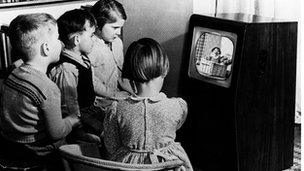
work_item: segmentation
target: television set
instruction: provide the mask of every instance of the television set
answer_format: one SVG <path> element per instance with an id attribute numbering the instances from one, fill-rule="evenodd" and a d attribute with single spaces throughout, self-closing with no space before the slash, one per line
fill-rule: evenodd
<path id="1" fill-rule="evenodd" d="M 186 52 L 184 56 L 181 79 L 182 95 L 188 103 L 188 115 L 187 120 L 179 133 L 183 146 L 196 170 L 207 170 L 272 171 L 283 170 L 292 166 L 293 160 L 293 139 L 295 104 L 296 62 L 297 42 L 297 22 L 238 13 L 224 13 L 215 15 L 200 15 L 194 14 L 190 17 L 186 45 Z"/>
<path id="2" fill-rule="evenodd" d="M 235 50 L 237 39 L 237 34 L 231 32 L 227 32 L 222 30 L 212 29 L 204 27 L 198 26 L 193 27 L 193 35 L 192 39 L 190 59 L 189 68 L 189 76 L 198 79 L 203 80 L 210 83 L 229 88 L 231 81 L 231 75 L 233 67 L 233 61 L 235 54 Z"/>

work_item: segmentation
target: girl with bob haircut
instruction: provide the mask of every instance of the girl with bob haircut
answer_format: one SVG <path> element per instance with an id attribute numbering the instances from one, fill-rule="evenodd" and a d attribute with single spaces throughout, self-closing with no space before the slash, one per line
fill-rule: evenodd
<path id="1" fill-rule="evenodd" d="M 163 78 L 166 76 L 169 70 L 169 61 L 161 46 L 155 40 L 148 38 L 143 38 L 131 44 L 126 53 L 125 60 L 125 64 L 123 70 L 123 76 L 135 82 L 140 83 L 148 82 L 153 79 L 161 76 Z"/>
<path id="2" fill-rule="evenodd" d="M 105 144 L 110 160 L 126 163 L 139 164 L 153 164 L 178 159 L 183 160 L 185 164 L 180 168 L 183 170 L 193 170 L 189 159 L 185 151 L 179 143 L 175 141 L 176 135 L 176 131 L 181 127 L 185 120 L 187 115 L 187 103 L 181 98 L 168 98 L 161 90 L 164 79 L 169 70 L 169 61 L 167 56 L 164 52 L 159 43 L 150 38 L 143 38 L 132 43 L 127 50 L 123 70 L 124 76 L 135 84 L 136 94 L 122 100 L 116 101 L 113 103 L 111 112 L 107 114 L 104 123 L 104 136 Z"/>

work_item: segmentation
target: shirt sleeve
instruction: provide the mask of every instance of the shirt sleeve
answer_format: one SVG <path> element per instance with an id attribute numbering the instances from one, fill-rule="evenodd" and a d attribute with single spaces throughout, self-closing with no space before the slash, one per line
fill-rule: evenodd
<path id="1" fill-rule="evenodd" d="M 182 112 L 182 116 L 178 123 L 177 128 L 178 129 L 180 129 L 181 125 L 182 126 L 186 119 L 188 112 L 188 107 L 186 101 L 181 98 L 177 98 L 178 103 L 181 108 Z"/>
<path id="2" fill-rule="evenodd" d="M 117 39 L 115 45 L 117 47 L 113 48 L 116 49 L 116 56 L 114 56 L 118 59 L 116 59 L 118 62 L 118 73 L 119 77 L 118 80 L 118 84 L 123 91 L 126 91 L 131 94 L 135 94 L 134 91 L 134 90 L 131 85 L 130 80 L 126 79 L 127 78 L 122 78 L 122 71 L 124 60 L 123 47 L 123 43 L 121 39 Z"/>
<path id="3" fill-rule="evenodd" d="M 73 124 L 70 119 L 72 119 L 70 117 L 62 118 L 61 105 L 60 92 L 58 89 L 58 92 L 54 92 L 46 94 L 46 100 L 42 102 L 41 107 L 45 122 L 47 132 L 50 137 L 50 138 L 55 140 L 63 138 L 68 135 L 71 131 L 73 126 Z"/>
<path id="4" fill-rule="evenodd" d="M 77 68 L 74 66 L 69 64 L 65 64 L 65 68 L 56 68 L 56 70 L 52 72 L 51 73 L 51 79 L 56 83 L 59 88 L 61 92 L 62 100 L 62 105 L 63 113 L 67 113 L 68 115 L 72 114 L 79 115 L 80 111 L 79 109 L 78 98 L 77 90 L 78 80 L 78 73 L 79 75 Z"/>
<path id="5" fill-rule="evenodd" d="M 118 149 L 121 145 L 121 142 L 119 136 L 119 129 L 117 120 L 116 111 L 117 102 L 113 102 L 110 112 L 107 113 L 104 122 L 104 139 L 105 145 L 107 150 L 110 155 L 110 158 Z"/>
<path id="6" fill-rule="evenodd" d="M 115 92 L 104 84 L 98 77 L 96 77 L 94 73 L 94 69 L 92 69 L 93 81 L 94 88 L 94 92 L 95 92 L 97 96 L 106 97 L 113 97 L 115 94 Z"/>
<path id="7" fill-rule="evenodd" d="M 94 91 L 96 95 L 104 98 L 115 99 L 122 99 L 128 97 L 130 95 L 129 91 L 117 91 L 110 88 L 98 78 L 94 76 L 94 73 L 93 76 Z M 129 86 L 130 88 L 131 90 L 131 86 Z M 118 81 L 119 83 L 119 80 Z"/>

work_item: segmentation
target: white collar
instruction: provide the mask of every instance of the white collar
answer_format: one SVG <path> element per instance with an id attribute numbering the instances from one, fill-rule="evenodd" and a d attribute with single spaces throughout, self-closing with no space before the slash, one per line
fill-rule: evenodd
<path id="1" fill-rule="evenodd" d="M 135 101 L 149 100 L 155 102 L 157 102 L 167 98 L 167 97 L 164 93 L 160 92 L 158 95 L 150 97 L 142 97 L 134 95 L 130 96 L 130 100 L 131 99 Z"/>

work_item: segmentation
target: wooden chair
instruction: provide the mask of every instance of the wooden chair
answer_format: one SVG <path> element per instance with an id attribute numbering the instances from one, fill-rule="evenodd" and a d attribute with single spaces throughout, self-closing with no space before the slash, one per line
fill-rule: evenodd
<path id="1" fill-rule="evenodd" d="M 78 144 L 66 145 L 59 147 L 59 151 L 65 166 L 65 171 L 112 171 L 116 170 L 133 171 L 144 171 L 167 170 L 173 170 L 183 165 L 183 161 L 179 160 L 175 160 L 161 163 L 153 164 L 129 164 L 125 163 L 117 162 L 101 159 L 99 147 L 95 144 L 90 144 Z"/>

